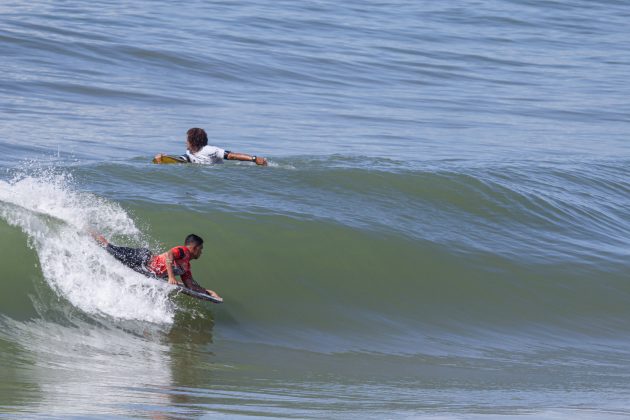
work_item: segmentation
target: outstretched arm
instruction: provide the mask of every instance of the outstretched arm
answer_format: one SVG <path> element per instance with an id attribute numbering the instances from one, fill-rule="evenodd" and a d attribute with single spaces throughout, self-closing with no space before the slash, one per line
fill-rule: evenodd
<path id="1" fill-rule="evenodd" d="M 224 155 L 224 160 L 236 160 L 243 161 L 254 162 L 258 165 L 267 166 L 267 162 L 266 158 L 254 156 L 246 154 L 226 151 Z"/>
<path id="2" fill-rule="evenodd" d="M 222 298 L 215 292 L 209 289 L 206 289 L 200 286 L 192 277 L 193 276 L 187 277 L 189 276 L 182 276 L 182 280 L 187 288 L 188 288 L 197 292 L 202 293 L 206 293 L 211 296 L 220 299 Z"/>

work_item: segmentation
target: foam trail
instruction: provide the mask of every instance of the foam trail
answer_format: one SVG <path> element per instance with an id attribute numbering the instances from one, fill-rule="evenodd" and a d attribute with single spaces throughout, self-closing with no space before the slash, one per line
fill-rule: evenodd
<path id="1" fill-rule="evenodd" d="M 66 175 L 45 173 L 38 176 L 27 176 L 8 182 L 0 181 L 0 217 L 10 224 L 18 227 L 28 236 L 29 244 L 37 253 L 44 279 L 58 294 L 88 314 L 106 316 L 118 320 L 135 320 L 159 323 L 172 323 L 176 307 L 168 298 L 168 289 L 165 285 L 152 281 L 120 264 L 95 243 L 84 231 L 85 226 L 93 226 L 106 233 L 139 236 L 139 232 L 132 220 L 121 207 L 91 194 L 74 191 L 69 187 L 71 179 Z"/>

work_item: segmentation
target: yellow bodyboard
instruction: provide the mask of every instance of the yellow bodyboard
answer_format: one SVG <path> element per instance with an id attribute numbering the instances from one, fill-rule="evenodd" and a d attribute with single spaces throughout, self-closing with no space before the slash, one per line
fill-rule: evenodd
<path id="1" fill-rule="evenodd" d="M 171 156 L 167 155 L 162 156 L 162 157 L 160 162 L 159 163 L 155 157 L 152 161 L 155 164 L 171 164 L 184 163 L 188 163 L 188 161 L 180 157 Z"/>

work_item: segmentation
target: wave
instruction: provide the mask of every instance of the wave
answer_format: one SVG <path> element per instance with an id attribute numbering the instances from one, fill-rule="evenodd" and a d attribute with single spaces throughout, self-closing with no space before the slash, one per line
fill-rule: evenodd
<path id="1" fill-rule="evenodd" d="M 627 219 L 624 204 L 630 187 L 625 166 L 610 162 L 569 165 L 545 164 L 468 165 L 461 162 L 422 169 L 337 167 L 334 158 L 325 162 L 288 159 L 252 178 L 258 168 L 227 166 L 219 168 L 177 167 L 165 168 L 130 162 L 78 166 L 69 170 L 39 174 L 23 173 L 8 182 L 0 182 L 0 218 L 23 231 L 38 260 L 45 287 L 91 318 L 112 320 L 121 325 L 128 321 L 175 325 L 179 331 L 189 331 L 196 314 L 209 321 L 215 317 L 222 337 L 323 351 L 359 350 L 404 353 L 453 351 L 453 347 L 522 346 L 527 337 L 544 335 L 548 344 L 593 337 L 612 337 L 624 330 L 630 286 L 627 282 Z M 172 302 L 165 287 L 151 282 L 115 262 L 83 232 L 91 225 L 117 241 L 160 249 L 176 244 L 193 231 L 206 239 L 206 255 L 192 266 L 198 280 L 222 294 L 227 302 L 213 312 Z M 157 189 L 176 191 L 170 196 L 152 194 Z M 84 193 L 75 177 L 93 191 Z M 32 264 L 27 254 L 19 264 Z"/>
<path id="2" fill-rule="evenodd" d="M 168 298 L 168 292 L 163 286 L 154 284 L 118 263 L 99 248 L 86 232 L 86 228 L 95 228 L 108 234 L 138 237 L 139 233 L 132 220 L 119 206 L 90 194 L 73 191 L 69 186 L 72 182 L 68 175 L 47 173 L 36 176 L 29 176 L 10 182 L 0 181 L 0 217 L 8 224 L 20 228 L 26 236 L 29 245 L 35 250 L 41 274 L 49 287 L 59 296 L 86 313 L 121 320 L 138 320 L 156 323 L 171 323 L 176 309 Z M 34 261 L 22 260 L 17 264 L 32 264 Z"/>
<path id="3" fill-rule="evenodd" d="M 628 241 L 625 204 L 630 185 L 626 162 L 574 162 L 564 165 L 553 162 L 472 163 L 465 161 L 426 162 L 421 169 L 394 161 L 334 156 L 327 159 L 284 158 L 276 161 L 277 167 L 261 173 L 258 168 L 232 165 L 216 168 L 182 167 L 166 168 L 137 164 L 111 163 L 79 168 L 79 175 L 91 188 L 108 195 L 115 184 L 118 188 L 112 198 L 136 202 L 141 207 L 154 205 L 176 205 L 193 212 L 221 212 L 250 217 L 273 214 L 308 220 L 337 223 L 356 229 L 426 241 L 473 252 L 491 252 L 507 257 L 546 259 L 555 262 L 574 262 L 580 258 L 594 258 L 618 264 L 625 258 Z M 155 194 L 166 185 L 170 193 Z M 101 173 L 107 173 L 113 178 L 102 181 Z M 540 251 L 543 247 L 549 252 L 545 255 Z"/>

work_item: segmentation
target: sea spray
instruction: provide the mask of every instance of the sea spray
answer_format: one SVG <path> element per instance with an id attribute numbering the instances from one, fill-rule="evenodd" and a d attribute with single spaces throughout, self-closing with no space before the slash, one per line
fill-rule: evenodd
<path id="1" fill-rule="evenodd" d="M 20 228 L 28 237 L 29 245 L 36 251 L 44 279 L 58 294 L 86 313 L 105 316 L 121 320 L 138 320 L 159 323 L 172 323 L 176 307 L 169 299 L 168 287 L 144 277 L 119 263 L 102 249 L 86 232 L 86 228 L 93 227 L 112 235 L 141 236 L 139 231 L 130 217 L 120 206 L 90 194 L 76 191 L 70 187 L 71 179 L 70 175 L 44 171 L 35 175 L 18 177 L 9 182 L 0 181 L 0 217 L 10 224 Z"/>

